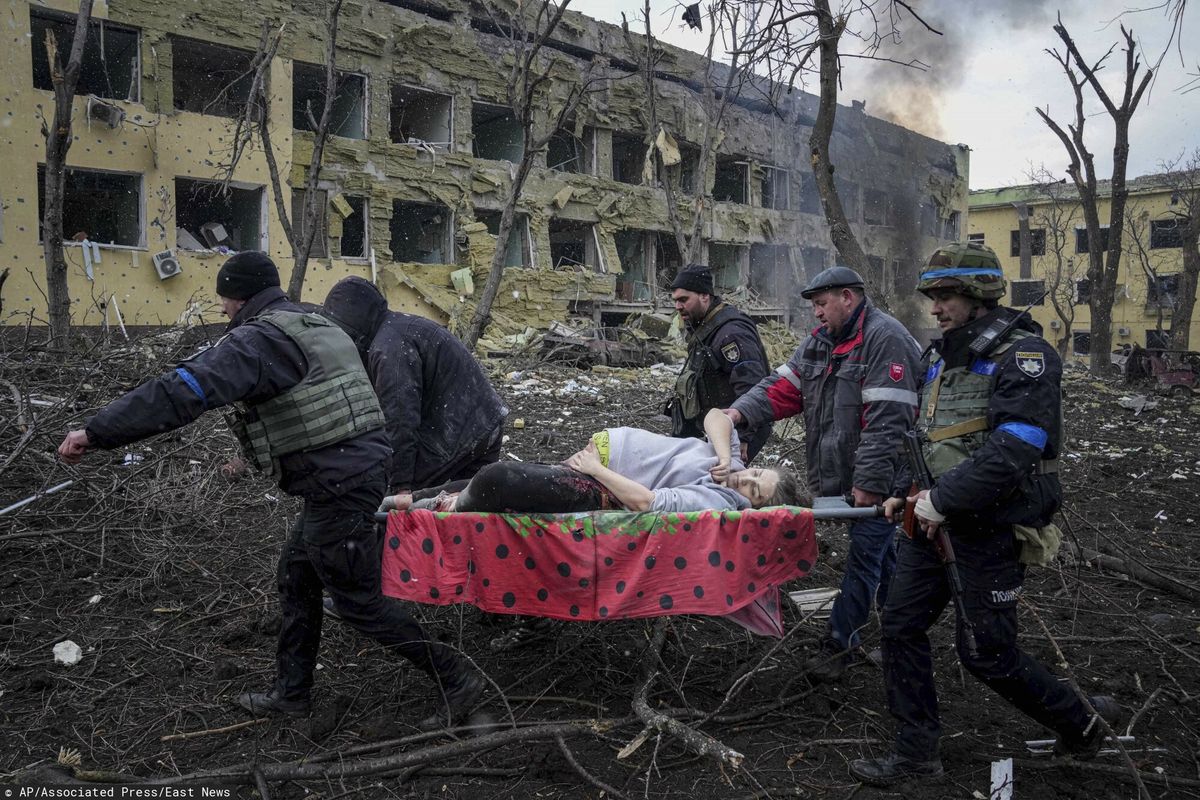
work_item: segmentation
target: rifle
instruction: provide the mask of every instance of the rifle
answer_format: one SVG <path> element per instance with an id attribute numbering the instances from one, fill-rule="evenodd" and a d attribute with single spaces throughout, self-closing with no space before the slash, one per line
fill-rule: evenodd
<path id="1" fill-rule="evenodd" d="M 972 657 L 978 655 L 973 626 L 967 613 L 963 597 L 964 591 L 947 525 L 943 522 L 938 527 L 934 537 L 935 548 L 946 570 L 951 595 L 959 618 L 962 622 L 968 654 Z M 920 433 L 911 429 L 904 434 L 904 445 L 913 473 L 913 486 L 908 494 L 915 495 L 920 491 L 932 489 L 934 481 L 924 457 Z M 915 518 L 915 501 L 906 503 L 902 527 L 910 539 L 922 534 Z"/>

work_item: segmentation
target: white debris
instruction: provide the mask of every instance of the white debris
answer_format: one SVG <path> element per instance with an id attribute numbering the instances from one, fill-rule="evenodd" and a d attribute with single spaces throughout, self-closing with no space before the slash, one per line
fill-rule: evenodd
<path id="1" fill-rule="evenodd" d="M 82 658 L 82 650 L 76 643 L 70 640 L 66 640 L 53 646 L 53 652 L 55 661 L 65 666 L 72 666 L 79 663 Z"/>
<path id="2" fill-rule="evenodd" d="M 140 463 L 144 460 L 144 455 L 133 453 L 126 453 L 124 457 L 123 463 L 127 466 Z"/>
<path id="3" fill-rule="evenodd" d="M 94 605 L 100 602 L 103 596 L 100 594 L 95 594 L 89 598 L 88 603 L 90 605 Z"/>

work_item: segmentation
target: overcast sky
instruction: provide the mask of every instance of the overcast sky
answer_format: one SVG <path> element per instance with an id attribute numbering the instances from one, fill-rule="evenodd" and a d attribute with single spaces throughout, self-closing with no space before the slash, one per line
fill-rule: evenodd
<path id="1" fill-rule="evenodd" d="M 1074 120 L 1074 97 L 1061 68 L 1044 50 L 1063 45 L 1052 29 L 1057 11 L 1087 60 L 1096 60 L 1114 43 L 1123 42 L 1118 24 L 1130 27 L 1143 51 L 1143 63 L 1162 58 L 1161 69 L 1131 123 L 1129 177 L 1160 171 L 1160 165 L 1200 146 L 1200 17 L 1200 0 L 1195 0 L 1184 24 L 1182 59 L 1177 48 L 1163 55 L 1172 22 L 1162 9 L 1121 15 L 1127 8 L 1142 7 L 1113 0 L 1068 0 L 1058 5 L 1037 0 L 915 0 L 909 3 L 945 33 L 940 38 L 907 23 L 896 55 L 916 57 L 931 66 L 925 73 L 878 62 L 847 60 L 840 102 L 865 98 L 868 113 L 883 116 L 949 143 L 966 143 L 971 149 L 971 189 L 1026 183 L 1030 165 L 1044 165 L 1061 177 L 1069 160 L 1061 143 L 1034 111 L 1049 106 L 1050 115 L 1063 125 Z M 652 0 L 652 25 L 660 39 L 701 52 L 708 34 L 687 29 L 680 20 L 677 0 Z M 1113 124 L 1098 102 L 1091 100 L 1085 131 L 1089 149 L 1095 154 L 1098 178 L 1111 177 Z M 618 24 L 622 10 L 633 20 L 640 15 L 641 0 L 572 0 L 571 9 Z M 1119 105 L 1123 84 L 1124 55 L 1117 47 L 1101 75 L 1110 94 Z M 1196 88 L 1188 94 L 1179 90 L 1191 81 Z"/>

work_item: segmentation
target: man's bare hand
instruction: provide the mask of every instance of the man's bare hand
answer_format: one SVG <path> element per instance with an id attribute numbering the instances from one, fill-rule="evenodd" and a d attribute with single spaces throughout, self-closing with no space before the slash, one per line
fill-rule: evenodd
<path id="1" fill-rule="evenodd" d="M 744 419 L 741 413 L 737 410 L 733 408 L 720 409 L 733 423 L 736 426 L 742 423 Z"/>
<path id="2" fill-rule="evenodd" d="M 69 432 L 59 446 L 57 452 L 59 456 L 65 463 L 73 465 L 79 463 L 92 445 L 85 429 L 77 429 Z"/>
<path id="3" fill-rule="evenodd" d="M 884 501 L 883 505 L 885 518 L 891 522 L 897 522 L 903 515 L 903 510 L 905 506 L 905 499 L 892 497 Z"/>
<path id="4" fill-rule="evenodd" d="M 244 476 L 248 470 L 248 466 L 245 460 L 239 457 L 234 457 L 222 465 L 220 469 L 221 475 L 227 479 L 234 479 Z"/>
<path id="5" fill-rule="evenodd" d="M 854 487 L 852 493 L 855 507 L 871 507 L 881 505 L 884 499 L 882 495 L 870 492 Z"/>

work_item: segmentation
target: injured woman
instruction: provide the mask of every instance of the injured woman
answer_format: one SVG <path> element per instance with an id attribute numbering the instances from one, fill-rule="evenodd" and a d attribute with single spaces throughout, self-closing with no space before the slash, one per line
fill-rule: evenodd
<path id="1" fill-rule="evenodd" d="M 587 445 L 560 464 L 500 462 L 487 465 L 468 481 L 457 481 L 411 494 L 401 494 L 386 498 L 381 510 L 427 508 L 442 511 L 563 513 L 597 510 L 614 510 L 676 512 L 754 508 L 801 503 L 797 478 L 790 472 L 776 469 L 746 469 L 737 457 L 739 442 L 731 420 L 717 408 L 706 415 L 703 425 L 708 441 L 692 438 L 673 438 L 637 428 L 610 428 L 593 435 Z"/>

